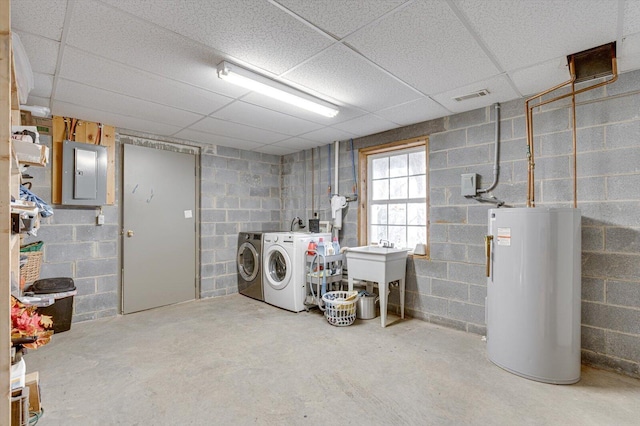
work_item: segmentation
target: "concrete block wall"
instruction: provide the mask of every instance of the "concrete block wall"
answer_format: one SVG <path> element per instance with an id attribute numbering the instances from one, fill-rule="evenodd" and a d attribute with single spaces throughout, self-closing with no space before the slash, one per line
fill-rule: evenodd
<path id="1" fill-rule="evenodd" d="M 283 169 L 282 173 L 283 191 L 283 218 L 282 229 L 290 230 L 291 222 L 295 217 L 300 217 L 306 226 L 302 231 L 308 231 L 308 219 L 313 219 L 316 212 L 317 218 L 322 221 L 332 221 L 329 192 L 329 144 L 282 157 Z M 335 182 L 335 143 L 330 144 L 331 148 L 330 166 L 331 170 L 331 193 L 337 193 L 344 196 L 354 196 L 354 177 L 351 153 L 351 145 L 349 141 L 343 141 L 339 143 L 338 186 Z M 342 212 L 343 216 L 342 223 L 343 229 L 339 235 L 341 246 L 357 246 L 357 202 L 349 202 Z M 354 149 L 354 158 L 356 165 L 356 174 L 358 157 Z"/>
<path id="2" fill-rule="evenodd" d="M 122 142 L 152 147 L 167 145 L 174 150 L 195 153 L 200 152 L 200 294 L 202 298 L 224 295 L 237 292 L 236 256 L 238 231 L 280 229 L 281 221 L 281 173 L 280 156 L 270 155 L 152 136 L 120 136 L 119 131 L 116 135 L 116 176 L 120 176 L 120 149 Z M 41 272 L 41 278 L 60 277 L 72 277 L 79 292 L 74 301 L 73 322 L 77 322 L 116 315 L 120 312 L 120 241 L 121 213 L 119 196 L 121 180 L 116 178 L 116 205 L 103 207 L 105 225 L 96 226 L 97 208 L 54 206 L 54 215 L 43 220 L 37 236 L 28 238 L 25 242 L 44 241 L 44 259 Z M 30 167 L 28 171 L 33 177 L 33 191 L 47 202 L 51 200 L 51 166 L 44 168 Z M 41 142 L 51 145 L 51 138 L 44 136 Z"/>
<path id="3" fill-rule="evenodd" d="M 578 205 L 582 213 L 582 360 L 587 363 L 640 378 L 640 189 L 640 71 L 622 74 L 614 84 L 577 96 L 578 186 Z M 430 188 L 430 259 L 408 257 L 406 311 L 410 316 L 448 327 L 482 335 L 486 333 L 485 314 L 486 281 L 484 275 L 484 251 L 483 240 L 487 227 L 487 210 L 493 206 L 466 199 L 460 195 L 460 174 L 478 172 L 482 188 L 491 184 L 494 152 L 495 108 L 487 107 L 354 140 L 356 149 L 421 136 L 429 136 Z M 568 100 L 546 105 L 534 114 L 537 206 L 571 207 L 572 201 L 571 117 Z M 492 194 L 512 206 L 523 207 L 526 203 L 527 173 L 524 100 L 517 100 L 501 104 L 501 181 Z M 355 207 L 341 234 L 341 241 L 358 244 Z M 291 161 L 309 161 L 308 152 L 284 157 Z M 317 165 L 326 183 L 327 166 L 325 156 Z M 390 309 L 398 310 L 396 293 L 391 292 Z M 308 178 L 305 185 L 296 190 L 309 196 L 310 188 Z M 340 164 L 349 164 L 349 156 L 341 151 Z M 325 146 L 315 151 L 327 152 Z M 293 214 L 285 209 L 285 216 Z"/>
<path id="4" fill-rule="evenodd" d="M 29 236 L 24 242 L 43 241 L 44 255 L 40 278 L 73 277 L 77 292 L 74 301 L 73 321 L 76 322 L 117 315 L 119 308 L 119 285 L 120 281 L 119 254 L 119 226 L 120 217 L 117 196 L 115 205 L 102 207 L 102 212 L 105 216 L 105 225 L 96 226 L 99 209 L 92 207 L 76 207 L 53 205 L 54 215 L 48 218 L 41 218 L 41 226 L 36 236 Z M 27 171 L 32 177 L 32 191 L 49 204 L 51 200 L 51 164 L 44 168 L 29 167 Z M 41 142 L 51 147 L 51 136 L 41 136 Z"/>
<path id="5" fill-rule="evenodd" d="M 214 297 L 233 293 L 237 293 L 237 266 L 236 261 L 238 233 L 242 231 L 281 230 L 281 157 L 219 146 L 205 150 L 201 157 L 201 297 Z"/>

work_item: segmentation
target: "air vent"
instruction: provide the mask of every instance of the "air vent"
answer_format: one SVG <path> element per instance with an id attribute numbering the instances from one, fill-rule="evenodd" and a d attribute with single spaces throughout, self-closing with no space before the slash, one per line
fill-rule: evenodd
<path id="1" fill-rule="evenodd" d="M 452 98 L 458 102 L 474 98 L 481 97 L 485 96 L 489 94 L 489 90 L 483 89 L 478 91 L 463 95 Z"/>

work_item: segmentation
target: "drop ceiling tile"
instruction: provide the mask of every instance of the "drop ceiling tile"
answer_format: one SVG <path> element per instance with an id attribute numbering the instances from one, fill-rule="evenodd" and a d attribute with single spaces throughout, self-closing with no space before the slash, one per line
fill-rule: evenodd
<path id="1" fill-rule="evenodd" d="M 255 92 L 252 92 L 242 98 L 242 101 L 295 117 L 317 123 L 323 125 L 331 125 L 351 119 L 366 114 L 366 112 L 351 106 L 335 104 L 339 111 L 337 116 L 329 118 L 277 100 Z"/>
<path id="2" fill-rule="evenodd" d="M 202 120 L 189 127 L 189 129 L 227 137 L 240 139 L 257 142 L 263 144 L 269 144 L 289 138 L 291 136 L 266 130 L 248 126 L 210 117 L 207 117 Z"/>
<path id="3" fill-rule="evenodd" d="M 297 152 L 303 150 L 319 146 L 317 142 L 310 140 L 298 137 L 287 139 L 270 145 L 284 148 L 293 149 Z"/>
<path id="4" fill-rule="evenodd" d="M 359 135 L 342 130 L 330 127 L 326 127 L 301 135 L 303 138 L 317 142 L 315 146 L 327 144 L 337 140 L 345 140 L 357 137 Z"/>
<path id="5" fill-rule="evenodd" d="M 163 123 L 159 123 L 111 112 L 102 111 L 85 106 L 81 106 L 59 101 L 54 101 L 52 108 L 52 115 L 72 117 L 88 121 L 100 122 L 120 128 L 164 136 L 169 136 L 180 130 L 181 128 Z"/>
<path id="6" fill-rule="evenodd" d="M 623 27 L 623 35 L 628 35 L 640 32 L 640 3 L 636 0 L 626 0 L 624 4 Z"/>
<path id="7" fill-rule="evenodd" d="M 65 49 L 59 76 L 63 78 L 136 98 L 147 100 L 187 111 L 208 115 L 232 101 L 231 98 L 183 83 L 143 71 L 118 63 L 72 48 Z"/>
<path id="8" fill-rule="evenodd" d="M 34 73 L 34 88 L 30 91 L 29 95 L 37 97 L 46 98 L 50 98 L 52 90 L 53 82 L 53 76 L 48 74 Z"/>
<path id="9" fill-rule="evenodd" d="M 508 73 L 517 88 L 524 96 L 536 94 L 563 82 L 569 80 L 570 77 L 568 69 L 566 57 L 564 56 L 546 62 Z"/>
<path id="10" fill-rule="evenodd" d="M 321 125 L 286 115 L 250 104 L 238 101 L 227 106 L 212 115 L 213 117 L 276 132 L 292 136 L 318 129 Z"/>
<path id="11" fill-rule="evenodd" d="M 340 0 L 311 1 L 305 0 L 275 0 L 280 4 L 301 17 L 325 31 L 339 38 L 343 37 L 358 29 L 404 3 L 407 0 L 352 0 L 348 1 Z"/>
<path id="12" fill-rule="evenodd" d="M 617 0 L 590 1 L 586 3 L 582 0 L 542 1 L 513 1 L 506 8 L 504 0 L 454 0 L 457 5 L 506 71 L 539 63 L 558 57 L 578 52 L 607 43 L 616 39 L 617 20 L 618 13 Z"/>
<path id="13" fill-rule="evenodd" d="M 344 123 L 337 124 L 335 127 L 358 136 L 365 136 L 377 133 L 399 127 L 397 124 L 371 114 L 351 120 Z"/>
<path id="14" fill-rule="evenodd" d="M 271 145 L 266 145 L 252 150 L 254 151 L 266 154 L 282 156 L 284 155 L 292 154 L 301 150 Z"/>
<path id="15" fill-rule="evenodd" d="M 640 33 L 637 33 L 626 37 L 623 41 L 621 46 L 617 46 L 618 64 L 619 72 L 625 72 L 637 69 L 640 69 Z"/>
<path id="16" fill-rule="evenodd" d="M 173 136 L 181 139 L 213 145 L 217 145 L 247 150 L 252 150 L 265 144 L 234 138 L 228 137 L 187 129 L 178 132 Z"/>
<path id="17" fill-rule="evenodd" d="M 233 97 L 247 93 L 247 91 L 224 82 L 216 76 L 216 65 L 224 59 L 211 49 L 189 40 L 172 32 L 95 1 L 86 0 L 81 2 L 76 2 L 74 7 L 67 39 L 67 44 L 88 52 L 95 52 L 104 57 L 123 64 L 213 91 L 220 94 Z"/>
<path id="18" fill-rule="evenodd" d="M 498 76 L 490 79 L 433 96 L 433 99 L 451 111 L 456 113 L 463 112 L 487 106 L 497 102 L 504 102 L 515 99 L 520 97 L 513 89 L 505 76 Z M 483 89 L 487 89 L 490 93 L 484 96 L 462 101 L 457 101 L 452 98 Z"/>
<path id="19" fill-rule="evenodd" d="M 312 28 L 267 1 L 243 1 L 213 0 L 194 2 L 168 2 L 164 0 L 154 0 L 143 2 L 124 2 L 120 0 L 105 0 L 110 4 L 139 17 L 176 32 L 248 63 L 276 74 L 281 73 L 330 45 L 332 41 Z"/>
<path id="20" fill-rule="evenodd" d="M 55 74 L 59 47 L 60 43 L 52 40 L 22 32 L 15 32 L 18 34 L 27 54 L 33 72 L 37 72 L 51 75 Z"/>
<path id="21" fill-rule="evenodd" d="M 477 42 L 458 19 L 445 1 L 431 1 L 429 2 L 416 2 L 348 37 L 345 41 L 376 63 L 427 95 L 444 91 L 498 74 L 498 70 L 495 66 L 480 48 Z"/>
<path id="22" fill-rule="evenodd" d="M 448 110 L 429 98 L 422 98 L 417 100 L 382 110 L 376 112 L 376 115 L 403 126 L 443 117 L 452 114 Z"/>
<path id="23" fill-rule="evenodd" d="M 59 79 L 56 88 L 55 99 L 61 101 L 102 111 L 115 113 L 131 117 L 143 118 L 147 120 L 182 127 L 186 127 L 203 117 L 196 114 L 162 105 L 157 104 L 96 88 L 69 81 L 64 79 Z"/>
<path id="24" fill-rule="evenodd" d="M 60 42 L 67 5 L 67 0 L 21 0 L 19 1 L 11 1 L 11 22 L 12 28 L 24 31 Z"/>
<path id="25" fill-rule="evenodd" d="M 367 110 L 377 110 L 413 100 L 419 97 L 417 93 L 368 62 L 359 55 L 341 44 L 337 44 L 285 75 L 284 78 L 305 87 L 309 87 L 340 101 Z"/>

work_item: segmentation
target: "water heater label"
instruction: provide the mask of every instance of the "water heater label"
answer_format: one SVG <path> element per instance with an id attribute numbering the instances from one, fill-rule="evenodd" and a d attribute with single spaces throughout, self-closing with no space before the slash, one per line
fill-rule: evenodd
<path id="1" fill-rule="evenodd" d="M 497 233 L 497 244 L 501 246 L 510 246 L 511 244 L 511 228 L 498 228 Z"/>

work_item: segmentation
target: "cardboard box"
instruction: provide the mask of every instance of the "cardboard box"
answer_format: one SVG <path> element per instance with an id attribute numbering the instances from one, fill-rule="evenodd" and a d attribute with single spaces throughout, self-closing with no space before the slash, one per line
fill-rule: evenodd
<path id="1" fill-rule="evenodd" d="M 25 387 L 29 388 L 29 412 L 40 412 L 41 408 L 41 398 L 39 382 L 39 375 L 38 371 L 27 374 L 25 377 Z"/>
<path id="2" fill-rule="evenodd" d="M 39 134 L 52 136 L 53 132 L 53 122 L 51 118 L 36 117 L 32 117 L 32 122 L 36 127 L 39 133 Z"/>
<path id="3" fill-rule="evenodd" d="M 49 159 L 49 150 L 48 146 L 12 139 L 13 148 L 19 162 L 18 163 L 39 166 L 46 166 Z"/>

